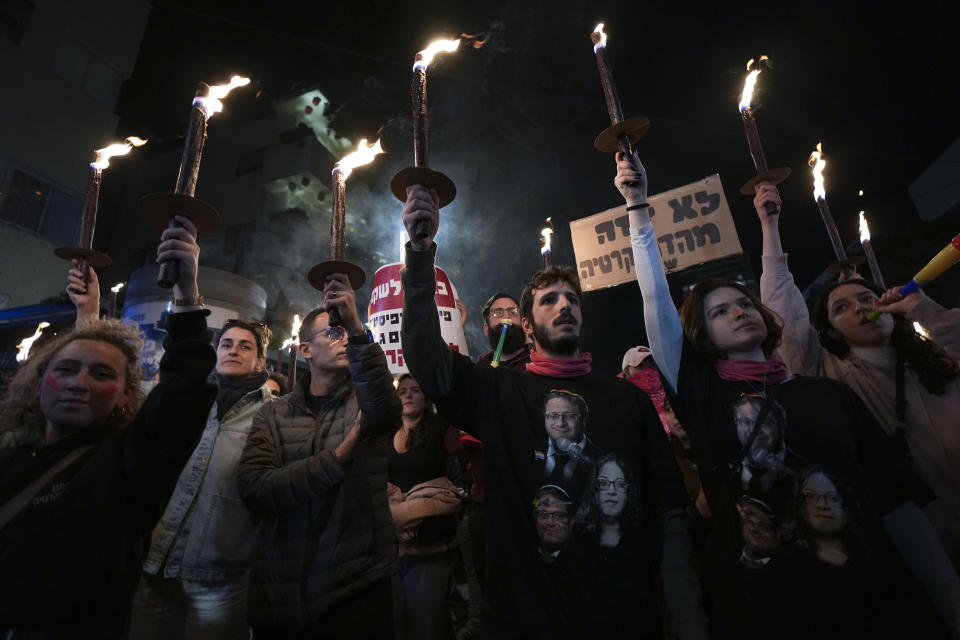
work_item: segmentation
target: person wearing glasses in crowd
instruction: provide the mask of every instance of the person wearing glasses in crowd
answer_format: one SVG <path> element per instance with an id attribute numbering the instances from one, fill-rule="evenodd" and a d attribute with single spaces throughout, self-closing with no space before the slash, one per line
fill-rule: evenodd
<path id="1" fill-rule="evenodd" d="M 179 478 L 162 517 L 153 532 L 150 549 L 134 599 L 131 621 L 131 639 L 238 638 L 247 634 L 247 590 L 250 561 L 259 538 L 260 525 L 241 501 L 236 470 L 256 412 L 273 397 L 266 383 L 268 375 L 264 367 L 271 332 L 264 324 L 232 319 L 223 324 L 216 342 L 217 362 L 215 372 L 218 388 L 216 401 L 210 409 L 204 432 Z"/>
<path id="2" fill-rule="evenodd" d="M 500 360 L 500 366 L 523 371 L 530 360 L 530 350 L 520 321 L 519 302 L 510 294 L 499 292 L 492 295 L 487 301 L 482 310 L 483 324 L 483 331 L 489 342 L 491 350 L 477 358 L 477 364 L 481 366 L 487 366 L 491 364 L 494 353 L 500 339 L 502 331 L 501 327 L 504 320 L 509 320 L 512 325 L 508 327 Z"/>
<path id="3" fill-rule="evenodd" d="M 387 448 L 384 436 L 392 435 L 401 418 L 401 405 L 383 352 L 362 325 L 357 314 L 354 292 L 346 275 L 334 274 L 325 285 L 323 305 L 309 312 L 301 325 L 299 349 L 310 370 L 288 394 L 267 404 L 258 412 L 240 462 L 239 479 L 241 496 L 250 509 L 268 521 L 265 541 L 251 568 L 249 614 L 257 639 L 299 637 L 371 638 L 390 637 L 393 631 L 391 580 L 397 552 L 387 494 Z M 330 327 L 330 310 L 338 309 L 343 324 Z"/>

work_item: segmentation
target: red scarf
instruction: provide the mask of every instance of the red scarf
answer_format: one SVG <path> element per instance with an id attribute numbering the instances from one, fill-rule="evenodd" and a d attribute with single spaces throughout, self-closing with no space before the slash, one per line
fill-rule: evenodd
<path id="1" fill-rule="evenodd" d="M 562 378 L 569 378 L 582 376 L 590 373 L 592 357 L 590 353 L 582 353 L 572 358 L 555 358 L 539 354 L 535 349 L 530 351 L 531 362 L 526 365 L 526 370 L 532 374 Z"/>
<path id="2" fill-rule="evenodd" d="M 715 364 L 716 371 L 721 379 L 729 381 L 752 381 L 776 384 L 784 381 L 790 378 L 790 373 L 786 364 L 778 356 L 773 356 L 762 362 L 751 360 L 718 360 Z"/>
<path id="3" fill-rule="evenodd" d="M 665 409 L 665 393 L 662 386 L 658 370 L 651 368 L 640 369 L 636 374 L 626 379 L 646 393 L 654 404 L 658 414 L 662 414 Z"/>

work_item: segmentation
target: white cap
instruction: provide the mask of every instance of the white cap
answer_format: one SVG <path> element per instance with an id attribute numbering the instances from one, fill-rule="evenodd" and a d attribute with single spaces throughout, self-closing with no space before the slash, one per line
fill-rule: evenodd
<path id="1" fill-rule="evenodd" d="M 621 370 L 625 370 L 629 366 L 638 367 L 647 358 L 653 356 L 649 348 L 645 346 L 636 346 L 627 350 L 623 357 Z"/>

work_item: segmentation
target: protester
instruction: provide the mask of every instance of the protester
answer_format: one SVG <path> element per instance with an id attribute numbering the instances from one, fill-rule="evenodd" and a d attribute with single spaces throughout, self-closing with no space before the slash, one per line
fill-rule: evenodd
<path id="1" fill-rule="evenodd" d="M 0 452 L 0 636 L 16 638 L 121 638 L 149 536 L 200 433 L 217 389 L 205 381 L 215 362 L 196 281 L 198 251 L 195 226 L 185 217 L 175 216 L 180 226 L 165 229 L 158 248 L 158 261 L 176 260 L 180 269 L 173 290 L 175 312 L 166 318 L 165 353 L 160 365 L 160 382 L 140 406 L 138 352 L 142 342 L 134 329 L 118 321 L 89 319 L 34 352 L 18 374 L 0 408 L 1 428 L 21 427 L 33 431 L 33 442 Z"/>
<path id="2" fill-rule="evenodd" d="M 270 371 L 268 374 L 268 378 L 266 383 L 270 390 L 270 392 L 274 397 L 278 397 L 288 393 L 289 381 L 287 376 L 275 371 Z"/>
<path id="3" fill-rule="evenodd" d="M 135 594 L 131 622 L 130 639 L 242 638 L 248 636 L 247 593 L 250 560 L 259 542 L 260 525 L 240 499 L 236 469 L 256 412 L 273 397 L 266 383 L 265 360 L 270 334 L 266 325 L 231 319 L 224 324 L 217 339 L 216 377 L 219 389 L 200 441 L 183 470 L 164 513 L 154 532 L 138 589 Z"/>
<path id="4" fill-rule="evenodd" d="M 300 332 L 300 352 L 308 364 L 309 374 L 299 379 L 292 392 L 263 406 L 256 416 L 239 464 L 240 496 L 253 511 L 267 520 L 267 536 L 260 556 L 253 562 L 250 589 L 250 615 L 256 638 L 328 637 L 343 638 L 384 638 L 393 634 L 390 574 L 395 568 L 396 546 L 386 492 L 387 449 L 383 436 L 392 434 L 400 420 L 401 408 L 383 351 L 364 330 L 357 315 L 354 293 L 345 275 L 331 275 L 324 290 L 324 303 L 305 316 Z M 330 326 L 328 310 L 339 309 L 343 326 Z"/>
<path id="5" fill-rule="evenodd" d="M 482 309 L 483 331 L 489 342 L 491 350 L 477 358 L 477 364 L 482 366 L 491 364 L 493 356 L 501 338 L 503 321 L 509 320 L 499 365 L 524 371 L 525 366 L 530 360 L 530 350 L 526 343 L 526 336 L 520 324 L 519 302 L 509 294 L 500 292 L 492 295 L 487 301 Z"/>
<path id="6" fill-rule="evenodd" d="M 698 604 L 698 584 L 689 564 L 689 541 L 684 525 L 686 496 L 666 439 L 651 403 L 636 387 L 613 377 L 590 372 L 590 356 L 579 351 L 582 294 L 576 272 L 570 267 L 552 267 L 535 274 L 520 300 L 521 326 L 536 344 L 526 374 L 507 368 L 480 367 L 452 351 L 441 336 L 435 301 L 434 237 L 439 223 L 437 195 L 421 186 L 410 187 L 402 218 L 410 236 L 402 279 L 405 293 L 402 332 L 405 358 L 413 376 L 436 402 L 442 416 L 484 441 L 488 471 L 488 546 L 497 556 L 488 556 L 487 633 L 494 637 L 610 637 L 630 633 L 637 637 L 661 637 L 653 584 L 659 568 L 668 599 L 686 637 L 705 637 L 706 625 Z M 543 529 L 530 507 L 545 484 L 545 463 L 550 440 L 544 408 L 552 389 L 580 397 L 590 413 L 589 422 L 567 409 L 548 407 L 550 425 L 575 430 L 571 422 L 587 425 L 585 434 L 600 450 L 618 453 L 631 470 L 645 499 L 641 509 L 647 526 L 635 552 L 643 561 L 633 566 L 633 579 L 626 589 L 598 570 L 592 550 L 570 536 L 558 541 L 551 528 Z M 556 567 L 541 555 L 545 542 L 564 562 Z M 628 628 L 614 612 L 639 602 L 644 606 L 630 609 Z M 418 238 L 414 229 L 419 221 L 428 220 L 429 234 Z M 575 450 L 554 461 L 564 470 Z"/>
<path id="7" fill-rule="evenodd" d="M 618 154 L 616 185 L 627 201 L 636 270 L 643 298 L 647 333 L 655 359 L 675 400 L 673 404 L 690 438 L 713 519 L 703 567 L 715 602 L 714 613 L 723 637 L 824 637 L 823 620 L 830 620 L 830 637 L 937 637 L 944 635 L 921 590 L 904 569 L 903 564 L 920 580 L 954 635 L 960 633 L 960 585 L 933 530 L 911 498 L 898 472 L 894 452 L 861 402 L 848 387 L 826 378 L 792 377 L 785 364 L 774 355 L 782 331 L 772 311 L 760 304 L 756 295 L 737 283 L 711 277 L 697 285 L 684 302 L 679 315 L 672 303 L 654 232 L 646 208 L 646 175 L 638 159 Z M 856 596 L 872 602 L 869 617 L 837 586 L 848 583 L 849 574 L 829 580 L 817 549 L 797 547 L 797 491 L 790 490 L 814 467 L 823 468 L 851 491 L 863 513 L 859 566 L 870 578 L 856 582 L 865 590 Z"/>
<path id="8" fill-rule="evenodd" d="M 817 301 L 812 323 L 806 304 L 788 269 L 779 234 L 779 192 L 771 183 L 758 184 L 754 201 L 763 233 L 763 274 L 761 278 L 761 296 L 765 303 L 784 320 L 784 336 L 778 351 L 793 372 L 808 375 L 822 375 L 845 383 L 855 390 L 887 434 L 912 461 L 933 494 L 923 509 L 937 528 L 955 563 L 960 565 L 960 401 L 960 309 L 947 310 L 919 291 L 903 299 L 898 288 L 885 292 L 874 284 L 860 279 L 842 281 L 827 287 Z M 866 320 L 866 314 L 876 309 L 884 312 L 874 323 Z M 918 321 L 931 336 L 928 340 L 914 329 L 913 323 Z M 775 215 L 767 212 L 768 203 L 777 207 Z"/>
<path id="9" fill-rule="evenodd" d="M 402 596 L 394 613 L 401 614 L 406 638 L 413 640 L 445 640 L 452 632 L 448 603 L 456 552 L 454 548 L 460 518 L 462 498 L 467 494 L 458 487 L 464 482 L 457 459 L 447 453 L 444 436 L 448 425 L 434 413 L 431 403 L 412 376 L 403 373 L 398 379 L 397 392 L 402 404 L 402 420 L 392 440 L 388 454 L 387 478 L 392 513 L 399 540 L 398 574 Z"/>

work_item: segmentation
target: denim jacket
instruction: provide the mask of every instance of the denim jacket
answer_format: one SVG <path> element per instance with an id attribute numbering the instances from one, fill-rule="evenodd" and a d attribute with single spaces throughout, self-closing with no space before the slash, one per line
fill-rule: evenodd
<path id="1" fill-rule="evenodd" d="M 265 385 L 247 394 L 228 410 L 221 423 L 216 417 L 216 402 L 211 408 L 201 439 L 181 473 L 162 517 L 153 532 L 149 551 L 143 569 L 146 573 L 193 580 L 210 581 L 230 580 L 245 574 L 260 538 L 260 521 L 251 514 L 240 498 L 237 477 L 237 467 L 256 413 L 272 397 L 269 388 Z"/>

